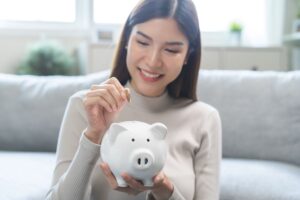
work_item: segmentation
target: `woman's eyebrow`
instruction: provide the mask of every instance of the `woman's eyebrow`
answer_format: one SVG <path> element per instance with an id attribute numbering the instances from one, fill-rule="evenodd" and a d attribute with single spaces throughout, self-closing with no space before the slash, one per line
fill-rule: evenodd
<path id="1" fill-rule="evenodd" d="M 184 42 L 180 42 L 174 41 L 176 42 L 166 42 L 166 45 L 172 45 L 179 46 L 183 46 L 184 44 Z"/>
<path id="2" fill-rule="evenodd" d="M 171 42 L 166 42 L 166 45 L 169 45 L 182 46 L 184 45 L 184 42 L 178 41 L 169 41 Z M 140 31 L 137 31 L 137 35 L 138 34 L 150 40 L 152 40 L 152 38 L 146 34 Z"/>
<path id="3" fill-rule="evenodd" d="M 152 40 L 152 38 L 144 33 L 140 31 L 137 31 L 137 35 L 138 34 L 150 40 Z"/>

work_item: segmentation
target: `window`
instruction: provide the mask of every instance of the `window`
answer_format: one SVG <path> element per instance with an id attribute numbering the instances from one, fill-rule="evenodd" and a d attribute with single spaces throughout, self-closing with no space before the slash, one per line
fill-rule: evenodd
<path id="1" fill-rule="evenodd" d="M 230 23 L 234 22 L 238 22 L 242 24 L 243 28 L 243 34 L 244 44 L 251 45 L 261 45 L 267 42 L 267 13 L 266 0 L 250 0 L 246 1 L 236 0 L 196 0 L 194 1 L 198 11 L 200 27 L 203 32 L 228 32 Z"/>
<path id="2" fill-rule="evenodd" d="M 226 0 L 193 0 L 198 11 L 200 26 L 202 32 L 228 32 L 229 24 L 234 21 L 240 22 L 244 27 L 243 33 L 244 39 L 250 44 L 255 43 L 260 44 L 265 42 L 267 33 L 266 26 L 267 15 L 266 0 Z M 112 0 L 108 1 L 104 0 L 94 0 L 94 22 L 104 24 L 123 24 L 127 17 L 130 11 L 139 0 L 126 0 L 128 1 Z"/>
<path id="3" fill-rule="evenodd" d="M 215 32 L 216 31 L 227 31 L 230 23 L 234 21 L 239 22 L 243 24 L 245 28 L 249 27 L 251 29 L 262 29 L 265 25 L 266 15 L 265 0 L 250 0 L 246 1 L 236 0 L 194 0 L 198 12 L 200 24 L 203 31 Z"/>
<path id="4" fill-rule="evenodd" d="M 0 27 L 5 28 L 9 27 L 22 29 L 31 26 L 31 30 L 44 29 L 56 29 L 65 30 L 69 28 L 70 32 L 77 33 L 81 31 L 83 35 L 91 35 L 90 30 L 95 30 L 96 35 L 98 30 L 110 31 L 117 36 L 121 26 L 124 23 L 130 12 L 139 0 L 57 0 L 0 0 Z M 276 17 L 281 9 L 283 0 L 274 1 L 272 0 L 193 0 L 198 11 L 200 27 L 204 41 L 210 41 L 203 44 L 214 45 L 226 45 L 225 41 L 228 34 L 229 24 L 234 21 L 240 22 L 243 26 L 243 44 L 248 45 L 263 45 L 271 43 L 267 40 L 281 41 L 280 35 L 282 30 L 275 27 L 281 19 Z M 275 32 L 280 34 L 274 34 Z"/>
<path id="5" fill-rule="evenodd" d="M 236 0 L 194 0 L 195 5 L 197 9 L 199 16 L 198 15 L 202 31 L 227 31 L 230 22 L 234 21 L 238 21 L 246 25 L 245 27 L 249 26 L 251 28 L 260 29 L 264 27 L 265 23 L 266 15 L 265 0 L 250 0 L 246 1 Z M 94 0 L 94 19 L 95 23 L 102 23 L 123 24 L 127 16 L 138 0 L 126 0 L 128 1 L 112 0 L 108 1 L 104 0 Z"/>
<path id="6" fill-rule="evenodd" d="M 24 1 L 16 0 L 0 0 L 0 20 L 5 21 L 10 21 L 45 22 L 64 22 L 68 23 L 75 22 L 76 18 L 76 0 L 62 0 L 64 1 L 58 0 L 22 0 Z"/>
<path id="7" fill-rule="evenodd" d="M 110 1 L 104 0 L 94 0 L 94 6 L 93 10 L 94 16 L 94 21 L 95 23 L 106 24 L 123 24 L 127 18 L 130 12 L 134 7 L 137 4 L 138 0 L 108 0 Z"/>

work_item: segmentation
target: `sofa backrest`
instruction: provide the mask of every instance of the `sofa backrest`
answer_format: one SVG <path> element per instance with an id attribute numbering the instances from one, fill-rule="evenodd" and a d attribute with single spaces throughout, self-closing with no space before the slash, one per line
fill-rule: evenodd
<path id="1" fill-rule="evenodd" d="M 200 100 L 207 102 L 215 107 L 219 110 L 222 121 L 223 129 L 223 156 L 234 158 L 263 159 L 283 161 L 300 165 L 300 72 L 275 72 L 235 71 L 201 71 L 200 76 L 198 90 L 198 96 Z"/>
<path id="2" fill-rule="evenodd" d="M 0 74 L 0 150 L 29 151 L 55 151 L 60 126 L 65 109 L 69 98 L 72 94 L 80 90 L 89 88 L 93 84 L 98 84 L 104 81 L 109 75 L 109 71 L 85 76 L 74 77 L 58 76 L 41 77 L 33 76 L 20 76 L 16 75 Z"/>
<path id="3" fill-rule="evenodd" d="M 300 165 L 300 72 L 263 72 L 241 71 L 225 71 L 201 70 L 199 78 L 197 93 L 200 100 L 209 103 L 218 109 L 221 115 L 223 130 L 223 156 L 233 158 L 264 159 L 283 161 Z M 60 126 L 68 99 L 72 94 L 80 90 L 89 88 L 93 84 L 102 83 L 109 75 L 108 71 L 98 73 L 85 76 L 74 77 L 56 76 L 49 77 L 21 76 L 0 74 L 0 150 L 51 151 L 55 151 Z"/>

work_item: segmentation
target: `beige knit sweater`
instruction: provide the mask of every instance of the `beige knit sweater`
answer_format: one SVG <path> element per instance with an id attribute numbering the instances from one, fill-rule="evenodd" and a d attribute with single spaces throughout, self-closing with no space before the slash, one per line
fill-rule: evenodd
<path id="1" fill-rule="evenodd" d="M 215 200 L 219 199 L 219 173 L 221 157 L 221 124 L 218 112 L 212 107 L 200 101 L 194 102 L 187 99 L 172 99 L 167 92 L 158 97 L 146 97 L 139 94 L 134 91 L 130 84 L 127 84 L 131 91 L 131 101 L 122 111 L 116 121 L 118 122 L 122 121 L 135 120 L 142 121 L 147 123 L 162 122 L 168 127 L 168 134 L 166 138 L 169 147 L 168 151 L 167 160 L 163 170 L 172 182 L 174 186 L 174 192 L 169 200 Z M 57 160 L 55 169 L 53 175 L 52 185 L 47 195 L 46 199 L 59 200 L 130 200 L 154 199 L 149 191 L 135 196 L 130 196 L 124 193 L 112 190 L 106 182 L 99 165 L 101 163 L 100 152 L 100 145 L 95 144 L 88 140 L 83 133 L 87 125 L 87 120 L 83 105 L 83 97 L 87 91 L 80 91 L 72 96 L 69 101 L 65 113 L 61 127 L 57 150 Z"/>

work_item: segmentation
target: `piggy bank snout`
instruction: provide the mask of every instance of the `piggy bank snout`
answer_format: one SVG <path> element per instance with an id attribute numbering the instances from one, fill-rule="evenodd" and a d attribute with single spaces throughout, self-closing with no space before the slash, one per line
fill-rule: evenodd
<path id="1" fill-rule="evenodd" d="M 144 170 L 150 168 L 153 164 L 155 160 L 153 153 L 150 151 L 145 149 L 142 149 L 134 151 L 131 157 L 131 160 L 133 167 L 139 170 Z"/>

